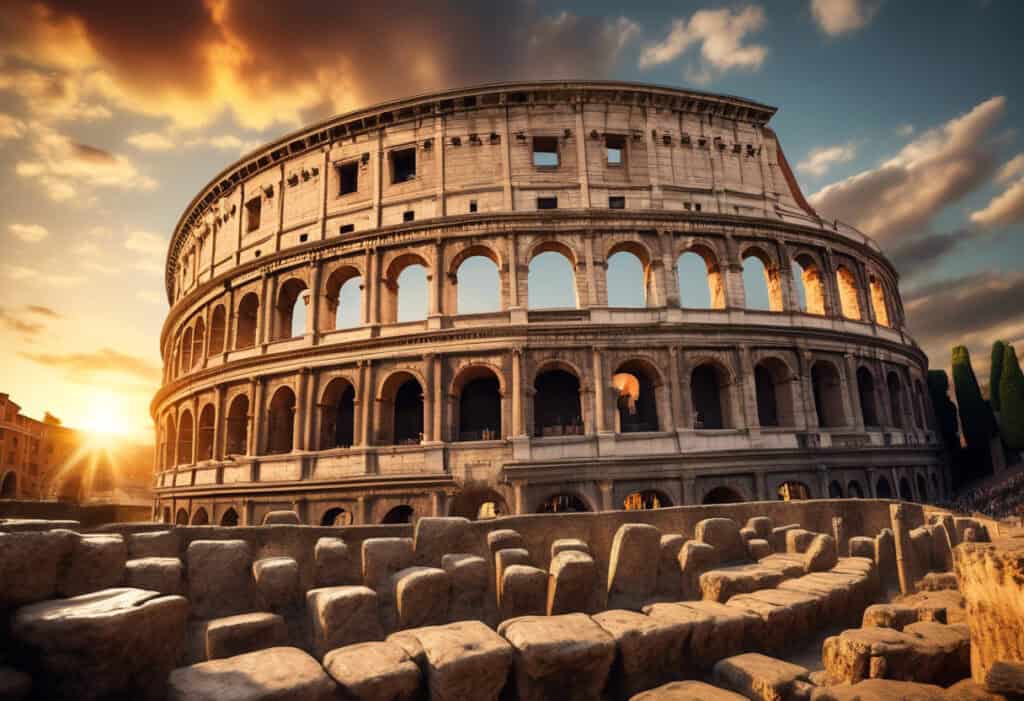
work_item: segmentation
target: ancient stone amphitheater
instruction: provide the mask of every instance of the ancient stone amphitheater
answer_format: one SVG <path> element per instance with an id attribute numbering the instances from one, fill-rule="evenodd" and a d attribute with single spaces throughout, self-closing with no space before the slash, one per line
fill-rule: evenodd
<path id="1" fill-rule="evenodd" d="M 768 122 L 776 110 L 749 100 L 653 86 L 605 82 L 535 82 L 492 85 L 397 101 L 328 120 L 259 149 L 221 172 L 190 203 L 173 234 L 165 270 L 170 311 L 160 338 L 166 377 L 152 405 L 159 446 L 155 519 L 177 524 L 257 525 L 272 510 L 291 509 L 308 525 L 394 523 L 425 516 L 482 516 L 681 505 L 778 498 L 873 497 L 933 501 L 948 491 L 923 380 L 928 361 L 906 332 L 895 271 L 869 237 L 842 223 L 823 220 L 804 200 Z"/>

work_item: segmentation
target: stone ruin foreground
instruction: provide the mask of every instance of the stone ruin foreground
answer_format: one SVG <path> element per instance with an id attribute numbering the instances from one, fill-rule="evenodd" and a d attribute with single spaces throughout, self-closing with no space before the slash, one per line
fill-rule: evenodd
<path id="1" fill-rule="evenodd" d="M 293 512 L 273 513 L 262 527 L 168 527 L 162 524 L 114 524 L 87 533 L 74 522 L 0 520 L 0 609 L 5 623 L 0 655 L 0 699 L 347 700 L 615 700 L 652 701 L 1014 699 L 1024 692 L 1024 537 L 1000 534 L 998 524 L 911 504 L 869 499 L 682 507 L 649 511 L 524 516 L 473 522 L 459 518 L 423 518 L 413 525 L 314 527 L 299 525 Z"/>

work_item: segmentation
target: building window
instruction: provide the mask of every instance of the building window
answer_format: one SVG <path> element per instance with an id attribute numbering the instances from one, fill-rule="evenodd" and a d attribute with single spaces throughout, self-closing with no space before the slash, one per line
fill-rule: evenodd
<path id="1" fill-rule="evenodd" d="M 414 147 L 396 150 L 390 152 L 391 169 L 391 180 L 392 184 L 396 184 L 414 180 L 416 176 L 416 149 Z"/>
<path id="2" fill-rule="evenodd" d="M 247 232 L 251 232 L 256 230 L 260 227 L 261 211 L 261 197 L 255 197 L 245 204 L 247 226 L 246 227 Z"/>
<path id="3" fill-rule="evenodd" d="M 410 222 L 414 221 L 415 217 L 415 211 L 404 211 L 403 214 L 403 222 Z"/>
<path id="4" fill-rule="evenodd" d="M 470 213 L 474 213 L 478 212 L 478 204 L 476 200 L 470 200 L 469 205 L 469 211 Z"/>
<path id="5" fill-rule="evenodd" d="M 609 196 L 609 209 L 625 209 L 625 196 Z"/>
<path id="6" fill-rule="evenodd" d="M 355 160 L 338 166 L 339 184 L 339 195 L 346 195 L 358 192 L 358 164 Z"/>
<path id="7" fill-rule="evenodd" d="M 557 137 L 533 137 L 533 164 L 535 167 L 552 168 L 559 166 L 558 140 Z"/>
<path id="8" fill-rule="evenodd" d="M 626 141 L 624 136 L 617 136 L 607 135 L 605 138 L 606 162 L 608 166 L 617 167 L 624 165 Z"/>
<path id="9" fill-rule="evenodd" d="M 354 224 L 346 224 L 339 227 L 339 234 L 351 233 L 355 231 L 355 227 Z"/>
<path id="10" fill-rule="evenodd" d="M 537 197 L 537 209 L 540 210 L 557 209 L 558 206 L 557 197 Z"/>

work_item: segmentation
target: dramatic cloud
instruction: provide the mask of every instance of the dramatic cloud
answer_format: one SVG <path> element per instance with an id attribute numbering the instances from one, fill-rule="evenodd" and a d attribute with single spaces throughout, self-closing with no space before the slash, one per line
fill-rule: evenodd
<path id="1" fill-rule="evenodd" d="M 696 78 L 705 81 L 710 78 L 713 71 L 723 72 L 732 69 L 760 69 L 768 51 L 763 45 L 755 44 L 744 45 L 747 35 L 758 31 L 763 27 L 765 20 L 764 10 L 759 6 L 751 5 L 735 12 L 729 9 L 707 10 L 697 10 L 688 21 L 681 18 L 674 20 L 666 38 L 661 41 L 645 46 L 640 56 L 639 63 L 640 68 L 650 68 L 673 61 L 681 56 L 693 45 L 700 44 L 701 68 L 690 73 Z"/>
<path id="2" fill-rule="evenodd" d="M 1003 226 L 1015 223 L 1024 219 L 1024 177 L 1015 182 L 1003 192 L 991 200 L 985 208 L 971 213 L 970 217 L 971 221 L 982 226 L 991 227 Z"/>
<path id="3" fill-rule="evenodd" d="M 880 0 L 811 0 L 811 7 L 812 15 L 822 31 L 831 36 L 836 36 L 855 31 L 864 27 L 873 19 L 880 6 Z"/>
<path id="4" fill-rule="evenodd" d="M 819 177 L 824 175 L 835 164 L 852 161 L 856 154 L 856 147 L 852 144 L 819 148 L 811 151 L 806 159 L 797 164 L 797 169 Z"/>
<path id="5" fill-rule="evenodd" d="M 166 135 L 159 132 L 140 132 L 127 137 L 126 142 L 139 149 L 145 151 L 166 151 L 175 148 L 175 143 Z"/>
<path id="6" fill-rule="evenodd" d="M 895 156 L 874 169 L 862 172 L 824 188 L 809 198 L 812 205 L 825 215 L 850 223 L 883 242 L 904 234 L 917 234 L 928 231 L 932 220 L 942 209 L 973 191 L 989 179 L 994 171 L 994 161 L 990 147 L 991 133 L 1005 111 L 1005 98 L 1000 96 L 985 101 L 967 113 L 923 134 L 908 144 Z"/>
<path id="7" fill-rule="evenodd" d="M 90 121 L 110 118 L 113 113 L 105 106 L 85 98 L 86 92 L 96 99 L 103 99 L 102 91 L 95 72 L 78 75 L 72 71 L 52 66 L 45 69 L 25 65 L 15 66 L 3 63 L 0 56 L 0 91 L 12 93 L 22 99 L 28 112 L 37 118 L 48 121 Z M 11 8 L 7 5 L 2 12 L 10 12 Z M 0 23 L 6 17 L 0 16 Z"/>
<path id="8" fill-rule="evenodd" d="M 19 138 L 23 135 L 26 129 L 26 125 L 23 121 L 5 113 L 0 113 L 0 141 Z"/>
<path id="9" fill-rule="evenodd" d="M 516 78 L 600 77 L 609 75 L 623 47 L 637 34 L 637 26 L 625 19 L 590 18 L 568 13 L 545 15 L 529 0 L 500 3 L 457 2 L 433 5 L 410 0 L 370 3 L 339 3 L 322 0 L 293 0 L 287 3 L 257 3 L 240 0 L 184 0 L 172 3 L 143 3 L 114 0 L 83 3 L 72 0 L 42 0 L 29 4 L 7 3 L 0 12 L 0 44 L 11 59 L 74 86 L 59 89 L 87 102 L 97 95 L 123 109 L 170 118 L 180 125 L 203 126 L 228 111 L 244 126 L 262 129 L 276 122 L 294 124 L 386 99 L 464 84 Z"/>
<path id="10" fill-rule="evenodd" d="M 35 224 L 10 224 L 8 227 L 12 235 L 25 242 L 34 243 L 41 241 L 46 238 L 49 234 L 48 230 L 43 226 Z"/>
<path id="11" fill-rule="evenodd" d="M 144 383 L 158 383 L 161 375 L 160 368 L 149 361 L 139 357 L 123 353 L 110 348 L 102 348 L 96 351 L 62 354 L 40 353 L 19 353 L 22 357 L 48 367 L 64 371 L 66 379 L 79 383 L 88 383 L 101 376 L 120 375 L 136 379 Z"/>

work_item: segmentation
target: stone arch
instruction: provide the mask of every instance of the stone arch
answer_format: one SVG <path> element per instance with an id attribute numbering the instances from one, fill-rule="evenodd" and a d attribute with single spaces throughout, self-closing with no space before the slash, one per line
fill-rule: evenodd
<path id="1" fill-rule="evenodd" d="M 235 349 L 246 349 L 254 346 L 257 338 L 259 310 L 259 296 L 254 292 L 249 292 L 243 296 L 239 302 L 236 317 Z"/>
<path id="2" fill-rule="evenodd" d="M 861 365 L 857 370 L 856 375 L 857 387 L 863 422 L 866 427 L 878 427 L 880 423 L 878 417 L 874 376 L 870 369 Z"/>
<path id="3" fill-rule="evenodd" d="M 192 367 L 193 339 L 193 330 L 191 325 L 185 329 L 182 335 L 179 374 L 186 374 Z"/>
<path id="4" fill-rule="evenodd" d="M 911 398 L 911 403 L 913 410 L 915 425 L 918 429 L 925 430 L 925 416 L 927 415 L 925 394 L 923 385 L 920 379 L 914 379 L 913 384 L 913 395 Z"/>
<path id="5" fill-rule="evenodd" d="M 193 513 L 190 521 L 190 525 L 197 526 L 202 526 L 209 525 L 210 521 L 209 514 L 205 507 L 199 506 Z"/>
<path id="6" fill-rule="evenodd" d="M 583 433 L 583 420 L 581 395 L 582 387 L 578 370 L 565 361 L 550 361 L 540 366 L 534 376 L 533 387 L 533 419 L 535 436 L 577 435 Z"/>
<path id="7" fill-rule="evenodd" d="M 921 473 L 916 473 L 916 484 L 919 498 L 922 503 L 928 503 L 930 496 L 927 481 Z"/>
<path id="8" fill-rule="evenodd" d="M 489 245 L 482 243 L 473 243 L 460 250 L 452 257 L 446 276 L 445 309 L 450 314 L 485 313 L 504 309 L 508 306 L 502 278 L 504 263 L 499 253 Z M 486 265 L 486 282 L 482 279 L 475 285 L 468 287 L 459 280 L 465 273 L 464 265 L 474 259 L 484 259 L 492 265 Z M 473 297 L 461 298 L 464 291 Z M 477 263 L 469 263 L 471 268 Z M 479 270 L 476 274 L 484 276 Z"/>
<path id="9" fill-rule="evenodd" d="M 401 504 L 390 509 L 381 520 L 381 524 L 393 524 L 412 523 L 414 516 L 414 509 L 411 505 L 405 504 Z"/>
<path id="10" fill-rule="evenodd" d="M 18 482 L 16 472 L 12 470 L 8 470 L 3 476 L 2 481 L 0 481 L 0 498 L 5 499 L 16 499 L 18 496 Z"/>
<path id="11" fill-rule="evenodd" d="M 501 371 L 489 364 L 477 362 L 461 368 L 452 380 L 450 395 L 456 399 L 454 404 L 453 439 L 457 441 L 493 440 L 502 439 L 502 400 L 504 393 L 504 385 Z"/>
<path id="12" fill-rule="evenodd" d="M 389 263 L 384 276 L 381 290 L 383 295 L 381 312 L 382 318 L 382 323 L 390 324 L 421 319 L 425 319 L 429 310 L 429 306 L 424 299 L 423 315 L 414 319 L 400 319 L 400 307 L 403 300 L 400 290 L 400 278 L 405 271 L 410 271 L 418 265 L 422 270 L 428 286 L 432 275 L 432 269 L 430 263 L 418 253 L 408 252 L 397 256 Z"/>
<path id="13" fill-rule="evenodd" d="M 767 304 L 767 310 L 780 313 L 784 309 L 781 279 L 776 259 L 759 246 L 749 245 L 743 251 L 740 257 L 743 267 L 743 278 L 745 290 L 746 308 L 756 308 L 751 305 L 751 297 L 748 285 L 754 285 L 756 276 L 756 289 L 762 289 L 762 282 Z"/>
<path id="14" fill-rule="evenodd" d="M 882 499 L 889 499 L 893 498 L 893 494 L 891 485 L 888 479 L 885 476 L 881 476 L 876 480 L 875 491 L 877 498 Z"/>
<path id="15" fill-rule="evenodd" d="M 811 380 L 815 406 L 819 426 L 823 428 L 832 428 L 846 425 L 845 411 L 843 403 L 841 374 L 835 364 L 827 360 L 816 360 L 811 367 Z"/>
<path id="16" fill-rule="evenodd" d="M 321 395 L 319 406 L 320 413 L 319 434 L 319 450 L 351 447 L 355 442 L 356 395 L 354 385 L 347 377 L 335 377 L 328 382 Z"/>
<path id="17" fill-rule="evenodd" d="M 746 501 L 741 493 L 730 486 L 720 485 L 712 488 L 705 493 L 702 498 L 701 503 L 706 505 L 711 504 L 717 504 L 736 503 Z"/>
<path id="18" fill-rule="evenodd" d="M 643 243 L 635 240 L 620 240 L 609 246 L 605 256 L 606 266 L 606 282 L 608 307 L 636 307 L 657 306 L 658 302 L 653 274 L 651 253 Z M 642 293 L 642 300 L 640 304 L 630 304 L 629 290 L 613 289 L 612 275 L 624 277 L 623 283 L 631 287 L 635 285 Z M 625 272 L 617 273 L 613 269 L 613 260 L 618 255 L 623 261 L 630 260 L 639 266 L 639 279 L 634 279 L 634 275 Z"/>
<path id="19" fill-rule="evenodd" d="M 208 355 L 211 356 L 225 352 L 226 332 L 227 326 L 225 305 L 221 304 L 217 304 L 214 308 L 211 314 L 211 320 L 209 336 Z"/>
<path id="20" fill-rule="evenodd" d="M 578 258 L 574 250 L 564 242 L 548 239 L 539 242 L 533 246 L 527 259 L 528 268 L 526 296 L 528 309 L 565 308 L 565 304 L 542 304 L 537 294 L 543 288 L 550 290 L 557 287 L 558 281 L 566 274 L 571 282 L 572 290 L 572 302 L 570 306 L 579 309 L 581 300 L 581 291 L 577 279 L 576 273 L 578 265 Z M 569 271 L 561 270 L 556 272 L 557 280 L 553 280 L 551 275 L 546 276 L 544 286 L 540 285 L 535 278 L 532 285 L 529 277 L 534 276 L 537 272 L 536 262 L 539 257 L 548 253 L 556 253 L 568 262 Z M 565 302 L 569 300 L 567 294 Z"/>
<path id="21" fill-rule="evenodd" d="M 177 461 L 178 465 L 193 463 L 194 420 L 190 409 L 185 409 L 181 414 L 178 422 Z"/>
<path id="22" fill-rule="evenodd" d="M 899 482 L 899 496 L 902 500 L 911 502 L 915 501 L 913 494 L 913 490 L 910 481 L 906 476 L 901 476 Z"/>
<path id="23" fill-rule="evenodd" d="M 887 306 L 887 297 L 884 286 L 880 279 L 875 274 L 869 274 L 869 281 L 870 297 L 873 315 L 877 324 L 885 326 L 891 326 Z"/>
<path id="24" fill-rule="evenodd" d="M 786 480 L 779 484 L 777 490 L 778 499 L 786 501 L 805 500 L 812 498 L 812 491 L 806 483 L 796 480 Z"/>
<path id="25" fill-rule="evenodd" d="M 620 433 L 651 432 L 663 430 L 661 417 L 669 415 L 665 395 L 665 381 L 657 366 L 648 359 L 636 357 L 628 359 L 618 364 L 612 376 L 612 386 L 616 391 L 615 397 L 616 413 L 616 430 Z"/>
<path id="26" fill-rule="evenodd" d="M 423 394 L 426 384 L 418 374 L 408 369 L 392 371 L 381 383 L 378 394 L 378 427 L 380 443 L 385 445 L 416 444 L 422 441 L 426 418 L 424 414 L 426 409 Z"/>
<path id="27" fill-rule="evenodd" d="M 808 314 L 823 316 L 826 312 L 826 299 L 824 279 L 821 272 L 822 267 L 815 257 L 807 252 L 802 252 L 793 257 L 793 272 L 794 286 L 797 294 L 800 310 Z"/>
<path id="28" fill-rule="evenodd" d="M 935 501 L 941 498 L 941 492 L 942 492 L 938 475 L 934 471 L 931 474 L 931 481 L 933 490 L 932 493 L 932 497 Z"/>
<path id="29" fill-rule="evenodd" d="M 215 406 L 211 403 L 207 403 L 201 409 L 199 415 L 196 452 L 197 450 L 197 462 L 208 460 L 213 460 L 214 454 L 215 412 Z"/>
<path id="30" fill-rule="evenodd" d="M 327 509 L 321 518 L 320 526 L 343 526 L 352 525 L 354 521 L 353 513 L 343 507 L 338 506 Z"/>
<path id="31" fill-rule="evenodd" d="M 788 364 L 778 356 L 763 357 L 756 363 L 754 369 L 756 394 L 759 425 L 763 427 L 790 427 L 796 425 L 792 393 L 793 376 Z"/>
<path id="32" fill-rule="evenodd" d="M 249 397 L 244 393 L 236 396 L 230 403 L 226 422 L 226 436 L 225 455 L 245 455 L 249 453 L 248 438 L 249 414 Z"/>
<path id="33" fill-rule="evenodd" d="M 205 356 L 206 332 L 206 326 L 204 318 L 200 317 L 196 320 L 193 340 L 192 357 L 192 367 L 193 369 L 201 365 Z"/>
<path id="34" fill-rule="evenodd" d="M 164 445 L 163 468 L 168 469 L 174 468 L 177 464 L 176 454 L 177 448 L 177 441 L 176 420 L 173 413 L 168 413 L 165 424 Z"/>
<path id="35" fill-rule="evenodd" d="M 679 271 L 687 267 L 684 259 L 688 254 L 696 256 L 703 261 L 708 293 L 706 308 L 713 309 L 726 309 L 725 287 L 718 256 L 710 245 L 698 243 L 685 248 L 678 253 L 676 260 L 677 277 L 679 284 L 679 290 L 680 306 L 684 308 L 702 308 L 703 305 L 687 303 L 687 296 L 683 289 L 685 276 Z"/>
<path id="36" fill-rule="evenodd" d="M 343 326 L 340 322 L 347 309 L 342 309 L 342 301 L 343 291 L 351 285 L 358 287 L 359 297 L 355 313 L 356 321 L 362 323 L 362 299 L 364 291 L 363 277 L 360 268 L 350 263 L 343 263 L 334 267 L 324 282 L 324 293 L 321 300 L 322 312 L 319 318 L 320 330 L 325 331 L 354 326 L 359 324 L 347 324 Z"/>
<path id="37" fill-rule="evenodd" d="M 473 520 L 482 520 L 502 516 L 509 515 L 510 511 L 505 498 L 496 490 L 484 487 L 480 488 L 473 487 L 465 489 L 452 497 L 449 503 L 448 516 L 463 517 Z"/>
<path id="38" fill-rule="evenodd" d="M 830 480 L 828 487 L 828 495 L 830 499 L 843 498 L 844 496 L 842 484 L 836 480 Z"/>
<path id="39" fill-rule="evenodd" d="M 671 507 L 673 505 L 670 497 L 661 490 L 653 489 L 646 489 L 633 492 L 629 494 L 623 499 L 621 508 L 625 510 L 646 510 Z"/>
<path id="40" fill-rule="evenodd" d="M 904 424 L 903 407 L 903 385 L 896 371 L 890 370 L 886 375 L 886 382 L 889 399 L 892 425 L 898 428 L 905 428 Z"/>
<path id="41" fill-rule="evenodd" d="M 277 388 L 273 395 L 269 404 L 268 419 L 267 454 L 283 454 L 291 452 L 294 447 L 294 430 L 296 407 L 296 396 L 291 387 L 284 385 Z"/>
<path id="42" fill-rule="evenodd" d="M 298 277 L 290 277 L 280 286 L 274 311 L 274 323 L 271 330 L 273 340 L 282 340 L 300 336 L 304 333 L 304 325 L 301 333 L 295 333 L 296 310 L 300 310 L 300 319 L 304 322 L 308 297 L 306 281 Z"/>
<path id="43" fill-rule="evenodd" d="M 540 501 L 533 512 L 537 513 L 591 512 L 595 510 L 583 494 L 570 490 L 550 494 Z"/>
<path id="44" fill-rule="evenodd" d="M 226 527 L 235 527 L 239 525 L 239 515 L 234 507 L 229 507 L 221 516 L 219 525 Z"/>
<path id="45" fill-rule="evenodd" d="M 836 268 L 836 279 L 838 288 L 841 314 L 848 319 L 860 320 L 862 316 L 859 295 L 859 287 L 856 277 L 852 271 L 844 265 L 840 264 Z"/>
<path id="46" fill-rule="evenodd" d="M 184 508 L 179 508 L 176 513 L 175 518 L 175 525 L 183 526 L 187 526 L 189 523 L 189 515 L 188 511 Z"/>
<path id="47" fill-rule="evenodd" d="M 694 429 L 721 429 L 732 428 L 732 410 L 729 388 L 731 381 L 731 373 L 725 366 L 715 360 L 704 360 L 691 369 L 689 387 L 693 411 Z"/>
<path id="48" fill-rule="evenodd" d="M 864 498 L 865 493 L 863 488 L 858 480 L 850 480 L 847 486 L 846 494 L 848 498 Z"/>

